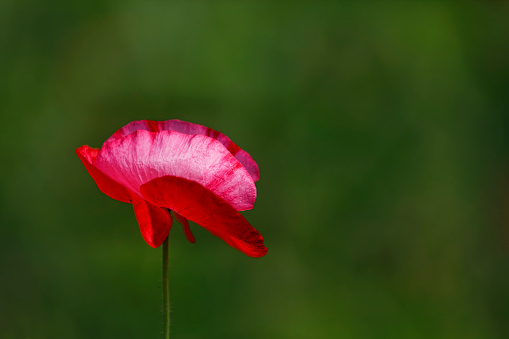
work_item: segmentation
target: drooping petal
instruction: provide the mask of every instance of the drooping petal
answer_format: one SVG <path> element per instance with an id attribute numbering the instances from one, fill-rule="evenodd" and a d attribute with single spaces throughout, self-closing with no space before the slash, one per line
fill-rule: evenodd
<path id="1" fill-rule="evenodd" d="M 174 211 L 172 211 L 172 212 L 175 217 L 179 222 L 182 225 L 184 233 L 188 241 L 192 243 L 195 243 L 195 238 L 190 229 L 189 221 L 186 218 Z"/>
<path id="2" fill-rule="evenodd" d="M 137 196 L 134 192 L 132 195 L 132 201 L 135 215 L 139 225 L 142 236 L 149 246 L 156 248 L 160 246 L 167 237 L 171 228 L 173 220 L 168 210 L 154 205 Z"/>
<path id="3" fill-rule="evenodd" d="M 129 203 L 131 202 L 131 198 L 130 194 L 126 188 L 114 180 L 109 177 L 96 167 L 93 163 L 97 156 L 99 149 L 93 148 L 85 145 L 77 149 L 76 148 L 76 153 L 95 182 L 100 190 L 105 194 L 112 198 L 120 201 Z"/>
<path id="4" fill-rule="evenodd" d="M 168 208 L 175 211 L 179 214 L 205 228 L 215 235 L 223 239 L 226 243 L 249 256 L 260 257 L 267 253 L 267 249 L 264 245 L 263 238 L 258 231 L 251 226 L 244 217 L 225 201 L 198 183 L 186 179 L 173 176 L 156 178 L 142 185 L 140 191 L 145 199 L 155 205 Z"/>
<path id="5" fill-rule="evenodd" d="M 201 135 L 189 135 L 173 131 L 150 132 L 145 130 L 138 130 L 131 134 L 104 144 L 94 163 L 100 170 L 135 193 L 140 193 L 140 186 L 155 178 L 170 175 L 190 180 L 198 183 L 220 197 L 237 210 L 252 209 L 256 196 L 256 188 L 253 180 L 247 171 L 235 157 L 217 140 Z"/>
<path id="6" fill-rule="evenodd" d="M 175 120 L 159 121 L 145 120 L 133 121 L 114 133 L 105 143 L 121 138 L 138 130 L 145 130 L 153 132 L 162 131 L 176 131 L 182 133 L 191 135 L 198 134 L 207 136 L 215 139 L 222 143 L 241 163 L 246 169 L 255 182 L 259 179 L 259 169 L 257 164 L 252 158 L 250 154 L 243 150 L 229 139 L 226 135 L 205 126 L 174 119 Z"/>

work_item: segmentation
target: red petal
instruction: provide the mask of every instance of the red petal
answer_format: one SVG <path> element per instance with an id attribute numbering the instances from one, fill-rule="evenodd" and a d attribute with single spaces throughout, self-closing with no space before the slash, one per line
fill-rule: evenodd
<path id="1" fill-rule="evenodd" d="M 240 162 L 246 169 L 254 181 L 259 180 L 259 169 L 257 164 L 247 152 L 243 150 L 229 139 L 226 135 L 202 125 L 187 122 L 174 119 L 175 120 L 160 121 L 144 120 L 134 121 L 123 127 L 112 135 L 105 143 L 121 138 L 138 130 L 145 130 L 153 132 L 161 131 L 165 130 L 170 131 L 175 131 L 186 134 L 193 135 L 198 134 L 207 136 L 217 140 L 223 144 Z"/>
<path id="2" fill-rule="evenodd" d="M 157 206 L 155 206 L 134 194 L 132 194 L 132 199 L 135 215 L 139 225 L 142 236 L 149 246 L 156 248 L 160 246 L 168 236 L 173 220 L 170 215 L 169 211 Z"/>
<path id="3" fill-rule="evenodd" d="M 242 164 L 244 166 L 255 182 L 259 180 L 260 175 L 259 173 L 259 169 L 257 163 L 254 161 L 249 153 L 239 148 L 238 152 L 236 153 L 231 153 L 235 155 L 235 156 Z M 236 146 L 236 145 L 232 143 L 232 144 Z"/>
<path id="4" fill-rule="evenodd" d="M 85 145 L 76 150 L 77 155 L 81 160 L 89 173 L 96 183 L 99 189 L 105 194 L 114 199 L 124 202 L 131 203 L 131 198 L 129 193 L 126 188 L 103 173 L 102 171 L 95 167 L 93 163 L 100 149 L 92 148 L 86 145 Z"/>
<path id="5" fill-rule="evenodd" d="M 195 238 L 190 229 L 189 221 L 181 215 L 174 211 L 172 211 L 174 216 L 181 224 L 183 228 L 185 235 L 189 242 L 194 243 L 195 243 Z"/>
<path id="6" fill-rule="evenodd" d="M 237 210 L 252 209 L 256 196 L 256 188 L 253 180 L 246 170 L 236 158 L 232 156 L 219 141 L 202 135 L 188 135 L 172 131 L 149 132 L 145 130 L 139 130 L 122 138 L 104 144 L 93 164 L 103 172 L 135 193 L 140 194 L 140 186 L 155 178 L 170 175 L 183 178 L 197 182 L 223 199 Z"/>
<path id="7" fill-rule="evenodd" d="M 205 228 L 215 235 L 223 239 L 226 243 L 249 256 L 260 257 L 268 253 L 261 234 L 249 224 L 244 217 L 225 201 L 197 183 L 189 180 L 172 176 L 159 177 L 141 186 L 141 191 L 144 198 L 157 206 L 165 207 L 175 211 L 190 220 Z"/>

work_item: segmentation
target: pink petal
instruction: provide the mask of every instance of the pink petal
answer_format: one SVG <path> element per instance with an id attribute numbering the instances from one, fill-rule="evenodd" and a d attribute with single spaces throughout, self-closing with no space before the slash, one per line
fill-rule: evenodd
<path id="1" fill-rule="evenodd" d="M 247 171 L 235 157 L 217 140 L 201 135 L 189 135 L 171 131 L 149 132 L 145 130 L 139 130 L 122 138 L 104 144 L 93 164 L 107 175 L 133 192 L 140 194 L 140 186 L 155 178 L 169 175 L 187 179 L 198 183 L 214 193 L 238 210 L 252 209 L 256 196 L 256 188 L 253 180 Z"/>
<path id="2" fill-rule="evenodd" d="M 145 130 L 153 132 L 161 131 L 165 130 L 170 131 L 176 131 L 182 133 L 191 135 L 198 134 L 210 137 L 219 141 L 229 150 L 231 154 L 235 156 L 246 169 L 255 182 L 259 179 L 259 169 L 257 164 L 247 152 L 243 150 L 230 140 L 226 135 L 202 125 L 187 122 L 174 119 L 175 120 L 160 121 L 144 120 L 134 121 L 123 127 L 112 135 L 105 143 L 121 138 L 138 130 Z"/>
<path id="3" fill-rule="evenodd" d="M 267 253 L 267 249 L 264 245 L 263 238 L 258 231 L 251 226 L 242 215 L 226 202 L 198 183 L 186 179 L 173 176 L 165 176 L 150 181 L 141 186 L 141 192 L 144 198 L 155 205 L 168 208 L 205 228 L 215 235 L 224 240 L 227 244 L 249 256 L 260 257 Z"/>
<path id="4" fill-rule="evenodd" d="M 100 149 L 92 148 L 86 145 L 85 145 L 76 150 L 76 153 L 83 163 L 88 172 L 96 183 L 99 189 L 105 194 L 112 198 L 120 201 L 129 203 L 131 202 L 131 198 L 130 194 L 127 189 L 120 184 L 109 177 L 96 167 L 93 164 Z"/>
<path id="5" fill-rule="evenodd" d="M 132 201 L 135 215 L 139 225 L 141 234 L 149 246 L 156 248 L 160 246 L 168 236 L 173 220 L 168 210 L 162 208 L 154 205 L 137 196 L 136 194 L 132 194 Z"/>
<path id="6" fill-rule="evenodd" d="M 195 238 L 190 229 L 189 221 L 181 215 L 174 211 L 172 211 L 172 212 L 175 217 L 181 224 L 183 228 L 183 230 L 188 241 L 192 243 L 195 243 Z"/>

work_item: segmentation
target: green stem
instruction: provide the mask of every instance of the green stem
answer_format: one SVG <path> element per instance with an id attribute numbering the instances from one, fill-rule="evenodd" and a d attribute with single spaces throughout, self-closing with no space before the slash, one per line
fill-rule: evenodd
<path id="1" fill-rule="evenodd" d="M 162 269 L 163 273 L 163 313 L 164 339 L 170 339 L 170 304 L 169 291 L 168 268 L 168 236 L 163 243 L 163 265 Z"/>

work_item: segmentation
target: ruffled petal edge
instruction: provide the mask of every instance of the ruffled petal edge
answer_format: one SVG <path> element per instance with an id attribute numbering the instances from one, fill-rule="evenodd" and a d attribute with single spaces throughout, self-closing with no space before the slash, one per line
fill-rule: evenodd
<path id="1" fill-rule="evenodd" d="M 143 120 L 132 121 L 114 133 L 110 138 L 106 140 L 105 144 L 111 141 L 121 138 L 138 130 L 145 130 L 153 132 L 168 130 L 191 135 L 195 134 L 199 134 L 207 136 L 217 140 L 223 144 L 233 156 L 235 156 L 246 169 L 255 182 L 259 180 L 259 167 L 249 153 L 243 150 L 224 134 L 205 126 L 175 119 L 163 121 Z"/>

